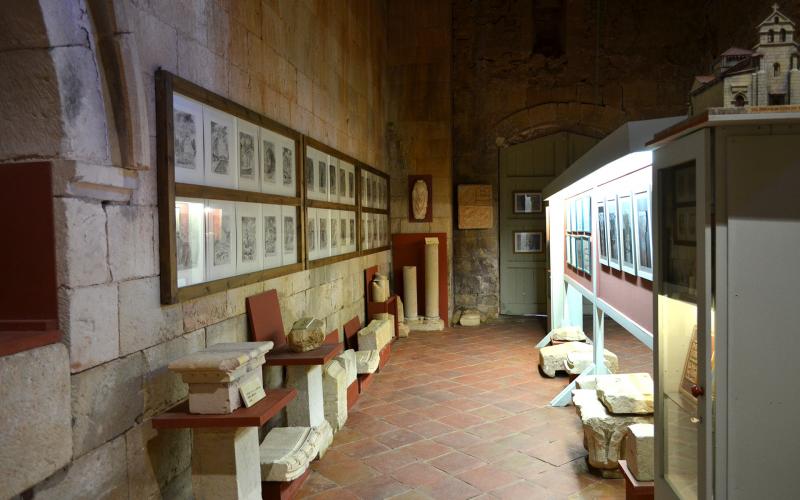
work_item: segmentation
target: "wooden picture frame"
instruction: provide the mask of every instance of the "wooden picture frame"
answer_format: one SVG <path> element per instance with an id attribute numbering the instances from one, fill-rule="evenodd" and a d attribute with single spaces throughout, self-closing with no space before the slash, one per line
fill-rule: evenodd
<path id="1" fill-rule="evenodd" d="M 527 254 L 544 253 L 543 231 L 512 231 L 513 239 L 512 243 L 513 253 L 518 254 Z"/>
<path id="2" fill-rule="evenodd" d="M 432 199 L 433 192 L 432 175 L 408 175 L 408 218 L 409 222 L 416 223 L 432 222 L 432 208 L 433 204 Z"/>
<path id="3" fill-rule="evenodd" d="M 543 213 L 543 202 L 542 193 L 539 191 L 513 191 L 512 196 L 512 205 L 514 214 L 539 214 Z"/>

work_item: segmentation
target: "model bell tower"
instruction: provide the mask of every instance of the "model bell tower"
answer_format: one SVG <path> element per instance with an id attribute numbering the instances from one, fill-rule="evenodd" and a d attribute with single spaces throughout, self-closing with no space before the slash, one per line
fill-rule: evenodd
<path id="1" fill-rule="evenodd" d="M 798 74 L 798 46 L 795 40 L 795 23 L 780 11 L 777 3 L 772 6 L 773 12 L 758 26 L 759 34 L 759 40 L 754 50 L 760 55 L 759 66 L 760 72 L 764 77 L 757 80 L 758 86 L 759 104 L 778 105 L 796 103 L 800 94 L 800 74 Z"/>

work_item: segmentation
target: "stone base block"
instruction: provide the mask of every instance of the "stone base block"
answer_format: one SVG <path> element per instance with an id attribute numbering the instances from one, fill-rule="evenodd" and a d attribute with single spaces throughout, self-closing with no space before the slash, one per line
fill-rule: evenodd
<path id="1" fill-rule="evenodd" d="M 550 340 L 553 342 L 569 342 L 574 341 L 581 342 L 585 342 L 588 338 L 580 327 L 567 326 L 554 329 L 550 333 Z"/>
<path id="2" fill-rule="evenodd" d="M 258 429 L 254 427 L 232 429 L 193 429 L 192 466 L 192 488 L 196 500 L 261 500 L 261 476 L 259 468 L 259 454 Z"/>
<path id="3" fill-rule="evenodd" d="M 323 388 L 324 410 L 325 418 L 331 427 L 334 434 L 345 424 L 348 415 L 347 408 L 347 374 L 345 368 L 338 360 L 334 359 L 326 365 L 323 371 Z"/>
<path id="4" fill-rule="evenodd" d="M 625 439 L 625 457 L 630 471 L 638 481 L 653 481 L 654 477 L 654 425 L 650 424 L 633 424 L 628 427 L 627 433 Z"/>
<path id="5" fill-rule="evenodd" d="M 369 325 L 362 329 L 358 333 L 358 344 L 359 350 L 375 350 L 379 351 L 393 339 L 393 321 L 386 319 L 384 320 L 372 320 Z"/>
<path id="6" fill-rule="evenodd" d="M 233 382 L 209 384 L 189 384 L 189 412 L 199 414 L 228 414 L 243 406 L 243 402 L 239 391 L 240 387 L 254 379 L 263 387 L 263 373 L 259 364 L 258 368 Z"/>
<path id="7" fill-rule="evenodd" d="M 582 373 L 594 360 L 594 355 L 593 350 L 583 350 L 569 353 L 565 362 L 564 368 L 567 373 L 574 375 Z M 604 355 L 606 367 L 610 373 L 617 373 L 619 364 L 618 357 L 611 351 L 605 350 Z"/>
<path id="8" fill-rule="evenodd" d="M 593 345 L 581 342 L 569 342 L 565 343 L 547 346 L 539 350 L 539 367 L 544 375 L 550 377 L 554 377 L 557 371 L 563 371 L 567 369 L 567 362 L 571 357 L 577 365 L 589 360 L 585 366 L 592 362 L 593 350 Z M 605 349 L 604 357 L 609 371 L 616 370 L 618 366 L 618 359 L 615 354 Z M 576 373 L 581 373 L 576 367 Z"/>
<path id="9" fill-rule="evenodd" d="M 352 349 L 346 350 L 335 358 L 345 369 L 346 373 L 346 381 L 348 386 L 356 381 L 358 372 L 357 370 L 356 351 Z"/>
<path id="10" fill-rule="evenodd" d="M 479 326 L 481 322 L 480 312 L 476 311 L 468 310 L 461 314 L 459 321 L 461 326 Z"/>
<path id="11" fill-rule="evenodd" d="M 611 414 L 652 414 L 654 410 L 654 393 L 653 381 L 649 373 L 637 373 L 633 374 L 601 375 L 596 377 L 597 391 L 598 397 Z"/>
<path id="12" fill-rule="evenodd" d="M 588 452 L 587 462 L 596 473 L 605 477 L 621 477 L 618 468 L 618 460 L 626 458 L 625 453 L 625 437 L 629 425 L 642 423 L 653 424 L 653 415 L 614 415 L 607 412 L 606 408 L 597 397 L 597 391 L 590 389 L 578 389 L 573 391 L 573 402 L 579 413 L 582 421 L 584 432 L 584 444 Z"/>
<path id="13" fill-rule="evenodd" d="M 326 422 L 324 415 L 324 402 L 322 382 L 322 366 L 318 365 L 310 366 L 301 366 L 286 366 L 286 387 L 297 389 L 298 393 L 297 397 L 287 405 L 286 409 L 288 426 L 307 427 L 314 427 Z"/>
<path id="14" fill-rule="evenodd" d="M 444 328 L 444 320 L 437 318 L 432 319 L 424 318 L 419 318 L 415 320 L 411 320 L 407 319 L 406 323 L 408 327 L 411 331 L 442 331 Z"/>
<path id="15" fill-rule="evenodd" d="M 400 323 L 399 325 L 398 323 L 398 337 L 401 338 L 407 338 L 409 335 L 410 330 L 408 326 L 404 323 Z"/>
<path id="16" fill-rule="evenodd" d="M 318 455 L 323 436 L 319 429 L 307 427 L 276 427 L 269 432 L 259 447 L 262 481 L 291 481 L 303 475 L 311 461 Z"/>
<path id="17" fill-rule="evenodd" d="M 380 363 L 380 353 L 376 350 L 371 350 L 365 351 L 361 350 L 356 352 L 357 370 L 357 374 L 371 374 L 376 372 Z"/>

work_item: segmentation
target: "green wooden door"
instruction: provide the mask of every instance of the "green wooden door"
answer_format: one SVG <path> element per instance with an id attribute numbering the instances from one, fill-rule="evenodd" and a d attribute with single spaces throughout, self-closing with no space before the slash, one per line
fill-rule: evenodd
<path id="1" fill-rule="evenodd" d="M 499 199 L 500 275 L 500 313 L 510 315 L 545 314 L 547 309 L 546 228 L 546 223 L 543 205 L 540 213 L 521 213 L 514 210 L 515 192 L 520 202 L 524 200 L 523 193 L 533 192 L 539 194 L 544 187 L 595 144 L 597 140 L 593 138 L 562 132 L 506 148 L 500 150 L 499 169 L 500 180 Z M 519 250 L 530 250 L 537 240 L 541 241 L 541 252 L 519 252 Z M 524 209 L 526 204 L 521 203 L 518 207 Z"/>

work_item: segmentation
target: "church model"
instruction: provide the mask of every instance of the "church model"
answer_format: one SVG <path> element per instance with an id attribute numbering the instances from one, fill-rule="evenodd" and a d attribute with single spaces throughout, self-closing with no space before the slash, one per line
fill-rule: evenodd
<path id="1" fill-rule="evenodd" d="M 769 106 L 795 104 L 800 104 L 800 55 L 797 43 L 794 39 L 795 23 L 780 11 L 778 4 L 773 4 L 773 11 L 758 27 L 759 37 L 758 42 L 752 50 L 738 48 L 729 48 L 714 62 L 711 75 L 696 76 L 690 95 L 692 115 L 697 115 L 712 107 L 739 108 L 747 106 Z"/>

